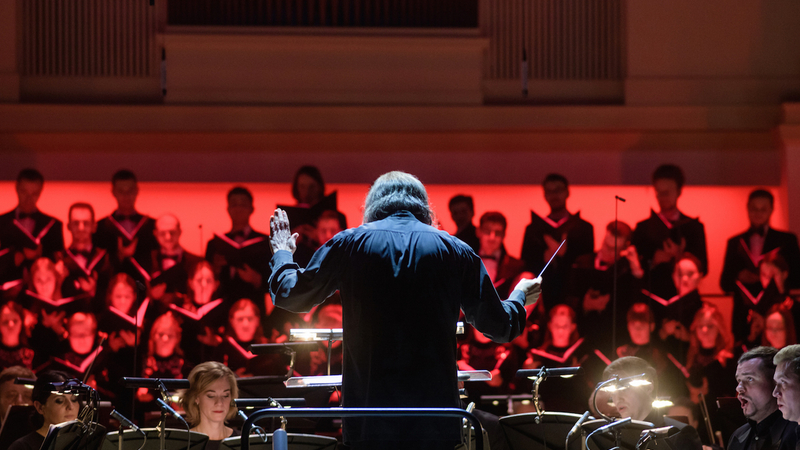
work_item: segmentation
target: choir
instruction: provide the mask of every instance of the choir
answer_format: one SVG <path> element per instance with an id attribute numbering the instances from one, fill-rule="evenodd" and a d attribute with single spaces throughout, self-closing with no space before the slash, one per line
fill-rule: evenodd
<path id="1" fill-rule="evenodd" d="M 236 378 L 286 374 L 291 362 L 293 375 L 323 375 L 330 364 L 335 374 L 342 366 L 341 348 L 328 352 L 327 343 L 297 349 L 297 362 L 287 354 L 255 355 L 249 351 L 252 344 L 287 342 L 290 328 L 341 328 L 341 303 L 336 294 L 309 314 L 299 315 L 275 307 L 269 297 L 270 237 L 252 226 L 253 196 L 246 187 L 236 186 L 226 196 L 231 229 L 208 240 L 204 255 L 194 255 L 182 247 L 180 218 L 170 214 L 155 218 L 137 210 L 138 182 L 133 171 L 119 170 L 110 181 L 117 208 L 108 216 L 97 220 L 92 204 L 72 203 L 66 228 L 72 239 L 66 247 L 61 221 L 39 210 L 36 204 L 46 181 L 36 169 L 24 169 L 16 180 L 17 207 L 0 217 L 0 369 L 21 377 L 47 373 L 85 379 L 121 411 L 137 411 L 135 418 L 156 407 L 153 393 L 145 388 L 130 392 L 117 382 L 124 376 L 163 378 L 203 377 L 210 369 L 214 375 L 203 383 L 219 388 L 214 398 L 183 398 L 195 430 L 210 430 L 218 439 L 232 435 L 223 420 L 232 414 L 230 399 L 237 395 Z M 457 229 L 451 231 L 479 255 L 503 299 L 522 277 L 533 278 L 553 259 L 544 276 L 541 301 L 530 309 L 524 334 L 508 344 L 496 344 L 469 326 L 459 341 L 460 370 L 491 370 L 493 381 L 466 386 L 470 400 L 480 402 L 483 395 L 529 393 L 530 381 L 514 377 L 517 368 L 582 366 L 585 370 L 575 379 L 543 383 L 541 396 L 547 409 L 579 413 L 588 408 L 589 393 L 615 359 L 638 356 L 658 372 L 658 390 L 650 396 L 670 396 L 677 406 L 691 413 L 702 398 L 735 397 L 737 359 L 749 350 L 762 345 L 778 349 L 797 343 L 795 328 L 800 308 L 789 292 L 800 287 L 800 251 L 796 235 L 770 227 L 774 199 L 767 190 L 754 190 L 746 201 L 751 228 L 727 241 L 720 287 L 733 298 L 732 325 L 726 324 L 720 311 L 698 291 L 699 280 L 709 271 L 705 227 L 699 218 L 685 216 L 677 205 L 686 180 L 680 167 L 665 164 L 654 171 L 652 180 L 659 208 L 634 226 L 616 221 L 606 224 L 603 242 L 595 243 L 593 225 L 568 209 L 569 183 L 563 175 L 549 174 L 542 183 L 549 211 L 532 211 L 518 260 L 508 254 L 504 240 L 507 223 L 502 212 L 486 212 L 475 226 L 473 199 L 467 195 L 453 196 L 448 206 Z M 336 209 L 336 193 L 327 195 L 321 173 L 311 165 L 297 171 L 291 191 L 298 204 L 284 206 L 299 237 L 295 258 L 302 267 L 327 240 L 347 227 L 347 218 Z M 72 416 L 71 399 L 50 407 L 51 397 L 33 390 L 46 423 Z M 224 414 L 207 423 L 203 404 L 224 404 Z M 9 405 L 0 397 L 0 417 Z M 9 382 L 2 374 L 0 387 Z"/>

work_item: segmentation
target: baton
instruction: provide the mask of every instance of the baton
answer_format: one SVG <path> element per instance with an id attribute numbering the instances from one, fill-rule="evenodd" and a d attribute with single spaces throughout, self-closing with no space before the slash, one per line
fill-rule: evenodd
<path id="1" fill-rule="evenodd" d="M 551 257 L 538 276 L 541 277 L 544 272 L 549 265 L 558 253 L 558 252 L 564 244 L 567 241 L 564 238 L 556 251 Z"/>

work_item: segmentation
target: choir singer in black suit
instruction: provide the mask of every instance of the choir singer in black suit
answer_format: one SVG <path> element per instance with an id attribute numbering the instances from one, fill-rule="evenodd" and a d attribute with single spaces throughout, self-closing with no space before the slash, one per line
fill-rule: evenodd
<path id="1" fill-rule="evenodd" d="M 521 333 L 526 323 L 525 303 L 535 303 L 539 298 L 541 279 L 522 279 L 505 302 L 499 297 L 480 259 L 469 246 L 452 236 L 431 226 L 432 216 L 425 188 L 415 176 L 401 172 L 389 172 L 376 179 L 367 195 L 362 226 L 339 233 L 318 249 L 304 270 L 291 260 L 298 234 L 293 234 L 285 212 L 278 208 L 271 219 L 272 270 L 269 285 L 275 305 L 297 312 L 303 312 L 322 302 L 338 289 L 342 298 L 344 336 L 343 405 L 347 407 L 459 407 L 456 371 L 456 322 L 462 309 L 468 322 L 495 341 L 506 343 Z M 460 440 L 459 420 L 455 419 L 345 419 L 343 440 L 354 449 L 433 448 L 452 449 Z"/>

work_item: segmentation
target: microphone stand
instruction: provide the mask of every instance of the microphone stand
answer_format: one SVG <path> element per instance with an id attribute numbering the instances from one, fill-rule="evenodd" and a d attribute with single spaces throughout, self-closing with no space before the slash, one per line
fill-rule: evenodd
<path id="1" fill-rule="evenodd" d="M 159 447 L 160 450 L 166 450 L 166 444 L 165 440 L 166 436 L 166 428 L 167 412 L 161 407 L 161 417 L 159 431 L 159 438 L 160 442 Z M 169 402 L 168 390 L 162 381 L 159 378 L 158 382 L 159 384 L 158 388 L 162 397 L 162 399 L 165 403 Z"/>
<path id="2" fill-rule="evenodd" d="M 618 261 L 619 257 L 617 245 L 618 233 L 618 205 L 620 201 L 625 202 L 625 199 L 615 195 L 615 209 L 614 232 L 614 256 L 613 275 L 612 298 L 612 347 L 611 352 L 612 358 L 616 353 L 616 339 L 617 325 L 616 321 L 617 317 L 617 287 L 618 265 Z"/>

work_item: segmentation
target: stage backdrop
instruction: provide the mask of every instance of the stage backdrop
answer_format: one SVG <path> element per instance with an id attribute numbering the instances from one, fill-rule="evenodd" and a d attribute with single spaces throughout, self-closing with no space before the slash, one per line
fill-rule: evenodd
<path id="1" fill-rule="evenodd" d="M 181 219 L 183 233 L 180 241 L 189 252 L 204 253 L 206 242 L 216 233 L 228 232 L 230 224 L 226 211 L 226 192 L 235 185 L 231 183 L 194 183 L 142 182 L 137 206 L 140 211 L 155 217 L 172 212 Z M 457 193 L 474 196 L 476 212 L 475 223 L 485 211 L 500 211 L 508 218 L 508 228 L 505 241 L 508 252 L 513 256 L 519 256 L 525 227 L 530 221 L 530 209 L 546 215 L 549 211 L 540 185 L 428 185 L 428 190 L 432 205 L 442 228 L 453 233 L 455 228 L 447 208 L 448 199 Z M 701 187 L 687 186 L 679 202 L 679 207 L 687 215 L 700 218 L 706 227 L 709 262 L 709 274 L 700 286 L 703 294 L 721 293 L 718 285 L 726 242 L 729 237 L 745 230 L 748 226 L 745 204 L 748 193 L 756 187 L 749 186 Z M 650 208 L 658 207 L 651 186 L 582 186 L 572 186 L 568 206 L 571 212 L 580 211 L 582 216 L 594 225 L 596 244 L 602 239 L 606 225 L 614 219 L 615 194 L 625 198 L 626 203 L 619 203 L 619 219 L 632 226 L 649 215 Z M 40 209 L 66 222 L 69 205 L 78 201 L 86 201 L 94 206 L 98 219 L 108 214 L 116 207 L 108 182 L 69 182 L 47 181 L 39 203 Z M 255 212 L 252 219 L 254 228 L 267 233 L 269 216 L 277 204 L 294 204 L 288 183 L 246 183 L 255 196 Z M 369 186 L 365 184 L 328 184 L 328 193 L 336 189 L 339 194 L 339 208 L 347 217 L 350 228 L 361 224 L 363 201 Z M 0 182 L 0 211 L 4 212 L 16 207 L 16 198 L 13 182 Z M 787 221 L 780 206 L 783 201 L 776 186 L 769 186 L 777 200 L 772 225 L 785 230 Z M 65 229 L 65 240 L 69 242 L 69 234 Z"/>

